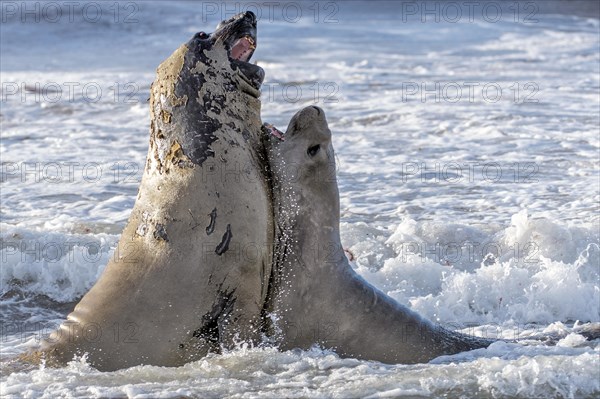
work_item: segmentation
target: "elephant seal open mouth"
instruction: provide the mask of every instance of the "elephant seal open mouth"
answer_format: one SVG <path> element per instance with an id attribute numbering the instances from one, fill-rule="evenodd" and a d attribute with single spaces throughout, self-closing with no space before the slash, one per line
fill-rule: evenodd
<path id="1" fill-rule="evenodd" d="M 211 35 L 200 31 L 187 44 L 188 48 L 194 53 L 194 57 L 205 63 L 211 56 L 206 53 L 214 48 L 225 49 L 232 68 L 236 75 L 236 83 L 243 92 L 257 98 L 261 95 L 259 90 L 264 78 L 264 72 L 262 68 L 249 62 L 257 46 L 257 39 L 256 16 L 251 12 L 246 12 L 235 16 L 226 21 L 222 21 Z"/>
<path id="2" fill-rule="evenodd" d="M 265 75 L 261 68 L 248 62 L 256 46 L 256 18 L 252 12 L 246 12 L 220 24 L 214 34 L 199 33 L 178 49 L 158 67 L 156 80 L 152 83 L 150 106 L 151 119 L 149 148 L 144 172 L 136 202 L 112 259 L 97 282 L 81 300 L 59 329 L 44 342 L 40 351 L 22 357 L 27 361 L 45 358 L 48 365 L 63 365 L 77 355 L 87 354 L 88 363 L 100 370 L 113 370 L 142 364 L 177 366 L 200 358 L 210 352 L 233 346 L 238 341 L 259 342 L 261 335 L 261 318 L 271 272 L 272 210 L 269 185 L 264 174 L 267 166 L 260 115 L 259 87 Z"/>
<path id="3" fill-rule="evenodd" d="M 228 55 L 232 63 L 240 72 L 242 77 L 254 88 L 258 91 L 264 78 L 264 71 L 258 66 L 249 62 L 257 46 L 257 39 L 256 18 L 253 13 L 249 12 L 243 14 L 239 14 L 226 21 L 221 22 L 217 27 L 215 32 L 209 37 L 213 44 L 222 42 L 228 52 Z M 197 36 L 202 37 L 207 35 L 201 32 Z M 249 94 L 257 96 L 255 91 Z"/>

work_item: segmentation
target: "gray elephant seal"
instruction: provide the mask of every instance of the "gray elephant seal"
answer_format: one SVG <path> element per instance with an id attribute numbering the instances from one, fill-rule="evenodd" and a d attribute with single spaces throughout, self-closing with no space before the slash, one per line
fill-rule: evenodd
<path id="1" fill-rule="evenodd" d="M 271 136 L 269 155 L 273 178 L 273 195 L 276 242 L 268 309 L 272 312 L 273 332 L 281 349 L 308 348 L 315 344 L 332 349 L 342 356 L 392 363 L 411 363 L 426 362 L 436 357 L 487 346 L 494 341 L 470 337 L 447 330 L 424 319 L 414 312 L 396 302 L 358 276 L 349 264 L 342 248 L 339 232 L 340 206 L 331 136 L 323 111 L 316 107 L 308 107 L 298 112 L 292 119 L 284 135 L 279 132 Z"/>
<path id="2" fill-rule="evenodd" d="M 270 245 L 273 233 L 270 189 L 264 174 L 266 161 L 260 112 L 259 89 L 265 74 L 261 68 L 248 62 L 256 46 L 256 19 L 253 13 L 246 12 L 221 23 L 213 34 L 198 33 L 159 66 L 151 91 L 150 111 L 151 115 L 150 142 L 146 165 L 136 202 L 113 257 L 97 282 L 81 300 L 59 329 L 50 336 L 36 355 L 44 357 L 49 365 L 61 365 L 78 355 L 87 354 L 88 363 L 100 370 L 113 370 L 142 364 L 177 366 L 199 358 L 222 347 L 233 347 L 237 341 L 258 342 L 261 336 L 260 325 L 262 307 L 266 296 L 271 264 Z"/>

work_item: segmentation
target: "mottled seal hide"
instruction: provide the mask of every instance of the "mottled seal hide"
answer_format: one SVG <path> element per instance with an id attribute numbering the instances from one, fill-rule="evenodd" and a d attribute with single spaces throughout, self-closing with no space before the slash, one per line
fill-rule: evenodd
<path id="1" fill-rule="evenodd" d="M 221 23 L 213 34 L 198 33 L 159 66 L 156 79 L 151 88 L 150 110 L 151 114 L 150 142 L 146 165 L 136 202 L 112 259 L 97 282 L 81 300 L 59 329 L 44 344 L 40 353 L 51 364 L 63 364 L 77 355 L 87 354 L 88 363 L 101 370 L 113 370 L 141 364 L 178 366 L 224 347 L 233 347 L 237 341 L 257 342 L 261 336 L 260 319 L 271 269 L 272 211 L 269 185 L 265 177 L 266 161 L 261 131 L 259 89 L 265 74 L 261 68 L 248 62 L 256 45 L 256 17 L 247 11 Z"/>

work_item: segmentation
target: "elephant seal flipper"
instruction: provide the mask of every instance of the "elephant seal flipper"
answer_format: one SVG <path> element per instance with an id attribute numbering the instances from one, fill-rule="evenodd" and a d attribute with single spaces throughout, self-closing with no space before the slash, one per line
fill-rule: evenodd
<path id="1" fill-rule="evenodd" d="M 41 353 L 49 365 L 63 365 L 77 355 L 87 354 L 88 363 L 100 370 L 107 371 L 143 364 L 178 366 L 224 347 L 233 347 L 237 340 L 259 342 L 261 335 L 261 319 L 271 265 L 269 251 L 273 233 L 270 189 L 264 174 L 266 160 L 260 116 L 259 89 L 265 74 L 261 68 L 248 62 L 256 46 L 256 16 L 247 11 L 221 23 L 213 34 L 199 33 L 178 49 L 157 68 L 157 80 L 152 84 L 150 107 L 151 119 L 149 151 L 137 199 L 112 259 L 97 282 L 77 305 L 66 321 L 42 346 Z"/>
<path id="2" fill-rule="evenodd" d="M 317 107 L 307 107 L 298 112 L 292 119 L 285 134 L 274 134 L 270 139 L 269 157 L 273 179 L 273 200 L 276 231 L 272 281 L 268 301 L 270 311 L 274 314 L 276 337 L 281 349 L 308 348 L 315 344 L 332 349 L 342 356 L 392 363 L 413 363 L 426 362 L 439 356 L 487 346 L 494 341 L 466 336 L 435 325 L 392 299 L 357 275 L 348 262 L 341 244 L 339 232 L 339 196 L 335 173 L 335 161 L 330 132 L 323 111 Z M 272 126 L 266 126 L 268 131 L 273 132 Z"/>

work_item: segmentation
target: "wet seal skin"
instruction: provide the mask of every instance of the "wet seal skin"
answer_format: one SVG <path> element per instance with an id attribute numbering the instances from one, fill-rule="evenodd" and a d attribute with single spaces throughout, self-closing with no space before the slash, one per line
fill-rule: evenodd
<path id="1" fill-rule="evenodd" d="M 273 202 L 276 231 L 272 273 L 267 308 L 274 316 L 270 332 L 282 350 L 296 348 L 307 349 L 316 344 L 333 350 L 341 356 L 392 363 L 413 363 L 426 362 L 436 357 L 489 346 L 493 341 L 462 335 L 433 324 L 395 301 L 357 275 L 349 264 L 341 244 L 339 229 L 340 210 L 338 189 L 335 172 L 335 160 L 330 131 L 323 110 L 317 107 L 307 107 L 298 112 L 291 120 L 285 134 L 266 124 L 264 129 L 269 135 L 269 156 L 273 181 Z"/>
<path id="2" fill-rule="evenodd" d="M 200 32 L 180 47 L 158 67 L 156 78 L 151 87 L 150 112 L 151 118 L 149 147 L 145 169 L 135 205 L 113 256 L 98 281 L 80 301 L 64 323 L 44 342 L 39 350 L 24 356 L 24 360 L 45 360 L 47 365 L 63 365 L 77 355 L 87 354 L 87 360 L 95 368 L 105 371 L 140 365 L 177 366 L 200 358 L 209 352 L 232 347 L 235 340 L 258 342 L 261 332 L 261 314 L 271 271 L 272 211 L 260 112 L 259 89 L 264 77 L 263 69 L 249 62 L 256 45 L 256 16 L 247 11 L 221 23 L 212 34 Z M 218 171 L 224 165 L 241 165 L 254 173 L 252 178 L 229 179 Z M 249 257 L 239 256 L 239 251 L 249 245 L 259 249 L 257 256 Z"/>

